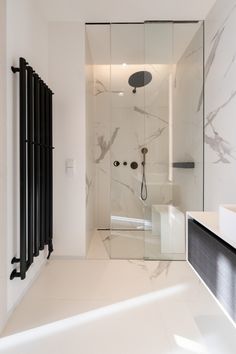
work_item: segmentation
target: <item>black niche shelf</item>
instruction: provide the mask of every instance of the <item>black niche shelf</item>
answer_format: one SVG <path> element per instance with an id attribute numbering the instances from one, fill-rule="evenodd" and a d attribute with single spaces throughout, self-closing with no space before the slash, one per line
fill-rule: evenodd
<path id="1" fill-rule="evenodd" d="M 191 169 L 195 168 L 195 163 L 193 162 L 175 162 L 172 164 L 173 168 L 186 169 Z"/>

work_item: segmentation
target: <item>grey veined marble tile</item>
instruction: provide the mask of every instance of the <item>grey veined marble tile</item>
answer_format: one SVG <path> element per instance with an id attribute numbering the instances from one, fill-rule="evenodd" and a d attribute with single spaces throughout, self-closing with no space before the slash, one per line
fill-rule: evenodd
<path id="1" fill-rule="evenodd" d="M 110 139 L 111 140 L 106 141 L 103 135 L 99 136 L 97 139 L 98 146 L 100 147 L 100 152 L 99 157 L 95 159 L 95 163 L 99 164 L 101 160 L 102 161 L 110 149 L 116 138 L 119 130 L 121 128 L 117 127 L 114 131 Z"/>
<path id="2" fill-rule="evenodd" d="M 234 149 L 228 141 L 221 136 L 219 132 L 216 130 L 215 125 L 215 120 L 220 112 L 226 107 L 230 104 L 230 103 L 236 96 L 236 91 L 234 91 L 225 102 L 218 107 L 207 115 L 206 120 L 205 128 L 211 129 L 211 133 L 209 132 L 205 132 L 205 143 L 210 146 L 211 149 L 215 152 L 216 152 L 217 158 L 215 162 L 216 163 L 231 163 L 232 159 L 234 160 L 236 158 L 233 154 Z"/>

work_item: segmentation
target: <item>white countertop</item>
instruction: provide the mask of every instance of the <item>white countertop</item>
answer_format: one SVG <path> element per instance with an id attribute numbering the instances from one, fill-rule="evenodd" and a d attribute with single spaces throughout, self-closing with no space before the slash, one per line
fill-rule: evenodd
<path id="1" fill-rule="evenodd" d="M 217 212 L 187 212 L 187 217 L 195 220 L 201 224 L 212 232 L 216 235 L 220 237 L 221 237 L 219 229 L 219 213 Z"/>
<path id="2" fill-rule="evenodd" d="M 187 212 L 186 215 L 187 215 L 187 219 L 191 218 L 197 221 L 198 222 L 217 236 L 233 247 L 235 249 L 236 249 L 236 245 L 235 232 L 233 228 L 233 236 L 229 234 L 228 230 L 224 230 L 226 229 L 224 228 L 220 230 L 219 221 L 220 219 L 219 212 Z M 229 222 L 230 224 L 230 219 Z"/>

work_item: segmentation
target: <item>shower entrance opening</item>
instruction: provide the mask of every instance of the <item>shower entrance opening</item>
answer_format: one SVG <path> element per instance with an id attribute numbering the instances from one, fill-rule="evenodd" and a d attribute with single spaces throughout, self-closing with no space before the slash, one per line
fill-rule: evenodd
<path id="1" fill-rule="evenodd" d="M 185 260 L 185 211 L 203 211 L 203 118 L 204 104 L 203 100 L 204 74 L 204 25 L 202 21 L 172 22 L 148 22 L 141 23 L 86 24 L 86 43 L 88 50 L 87 64 L 90 72 L 90 87 L 87 91 L 88 100 L 93 106 L 94 150 L 94 160 L 96 168 L 96 226 L 101 232 L 101 236 L 111 258 L 120 259 Z"/>

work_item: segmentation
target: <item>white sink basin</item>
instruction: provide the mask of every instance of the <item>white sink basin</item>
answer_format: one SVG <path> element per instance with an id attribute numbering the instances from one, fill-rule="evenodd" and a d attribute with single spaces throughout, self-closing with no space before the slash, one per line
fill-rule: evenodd
<path id="1" fill-rule="evenodd" d="M 236 205 L 222 205 L 220 206 L 219 207 L 219 229 L 221 237 L 224 240 L 228 243 L 235 248 L 236 248 Z"/>

